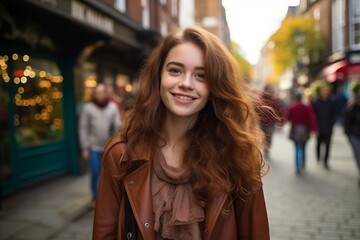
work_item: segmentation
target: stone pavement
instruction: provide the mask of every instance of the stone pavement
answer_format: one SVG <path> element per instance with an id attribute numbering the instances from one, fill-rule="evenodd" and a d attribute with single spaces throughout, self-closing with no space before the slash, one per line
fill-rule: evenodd
<path id="1" fill-rule="evenodd" d="M 315 157 L 315 137 L 311 139 L 307 145 L 307 159 L 306 170 L 299 175 L 295 174 L 294 145 L 287 139 L 288 131 L 288 125 L 282 130 L 276 133 L 269 162 L 270 171 L 264 178 L 264 188 L 268 211 L 272 240 L 351 240 L 360 239 L 360 188 L 358 184 L 359 174 L 349 145 L 340 127 L 336 126 L 332 141 L 331 157 L 329 162 L 330 170 L 326 170 L 322 164 L 318 164 Z"/>
<path id="2" fill-rule="evenodd" d="M 315 140 L 311 139 L 307 147 L 308 159 L 306 169 L 301 175 L 295 174 L 295 169 L 293 153 L 293 144 L 287 140 L 288 126 L 275 134 L 271 156 L 269 173 L 264 177 L 264 188 L 268 211 L 272 240 L 360 240 L 360 188 L 358 184 L 358 174 L 351 150 L 341 128 L 336 126 L 333 138 L 329 171 L 324 169 L 322 165 L 317 163 L 315 159 Z M 22 239 L 81 240 L 91 239 L 93 212 L 86 207 L 89 199 L 88 186 L 88 175 L 78 177 L 64 177 L 29 190 L 5 201 L 3 210 L 0 215 L 0 238 L 5 240 L 12 239 L 18 240 Z"/>
<path id="3" fill-rule="evenodd" d="M 90 194 L 89 189 L 89 176 L 85 174 L 80 176 L 63 176 L 49 181 L 23 190 L 15 194 L 5 198 L 0 213 L 0 240 L 37 240 L 50 239 L 55 236 L 74 221 L 89 211 Z M 87 239 L 91 239 L 89 236 Z"/>

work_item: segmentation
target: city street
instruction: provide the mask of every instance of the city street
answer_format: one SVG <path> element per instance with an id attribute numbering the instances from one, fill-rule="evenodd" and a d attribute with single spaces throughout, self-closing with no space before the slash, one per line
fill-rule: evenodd
<path id="1" fill-rule="evenodd" d="M 322 165 L 317 163 L 315 159 L 315 138 L 310 139 L 307 147 L 308 159 L 305 171 L 298 176 L 295 172 L 293 153 L 293 144 L 287 139 L 288 125 L 274 134 L 271 157 L 269 161 L 270 171 L 264 178 L 264 187 L 267 204 L 272 240 L 351 240 L 360 239 L 360 188 L 358 184 L 358 175 L 352 153 L 341 128 L 337 126 L 334 133 L 330 163 L 330 170 L 325 170 Z M 3 226 L 0 220 L 0 227 L 9 226 L 17 226 L 19 231 L 9 234 L 7 239 L 17 239 L 86 240 L 91 239 L 93 211 L 88 208 L 84 209 L 65 223 L 62 219 L 62 225 L 46 236 L 44 231 L 49 227 L 49 232 L 59 220 L 53 216 L 47 216 L 45 210 L 34 212 L 37 218 L 32 220 L 34 227 L 19 228 L 25 224 L 30 225 L 29 209 L 24 213 L 18 213 L 13 216 L 7 211 L 4 212 Z M 48 193 L 50 188 L 55 187 L 59 190 L 62 184 L 69 197 L 80 198 L 83 203 L 88 202 L 87 175 L 76 180 L 76 184 L 68 185 L 71 179 L 67 178 L 37 190 L 37 195 L 41 195 L 41 192 Z M 73 212 L 74 206 L 68 210 L 72 200 L 69 198 L 69 203 L 61 208 L 62 217 L 64 209 L 68 209 L 67 212 Z M 39 205 L 43 206 L 50 205 L 52 195 L 43 195 L 49 198 Z M 57 200 L 58 205 L 65 200 Z M 14 225 L 15 220 L 22 221 Z M 38 197 L 38 202 L 43 201 Z M 40 214 L 45 214 L 40 219 Z"/>
<path id="2" fill-rule="evenodd" d="M 349 145 L 340 127 L 336 127 L 333 137 L 332 148 L 329 171 L 324 169 L 322 165 L 316 162 L 314 147 L 315 142 L 313 138 L 309 141 L 307 148 L 307 163 L 306 170 L 299 175 L 295 174 L 293 155 L 293 144 L 287 140 L 287 126 L 274 134 L 269 173 L 264 178 L 264 187 L 267 204 L 272 240 L 351 240 L 360 239 L 360 188 L 358 184 L 358 175 Z M 72 223 L 62 232 L 50 239 L 56 240 L 69 239 L 79 240 L 90 239 L 93 213 L 92 210 Z"/>
<path id="3" fill-rule="evenodd" d="M 293 154 L 293 144 L 287 140 L 288 129 L 284 129 L 275 135 L 269 173 L 264 179 L 264 185 L 270 222 L 271 234 L 273 240 L 300 240 L 304 239 L 325 240 L 341 240 L 360 239 L 360 188 L 358 184 L 358 174 L 351 150 L 341 128 L 336 126 L 332 141 L 332 149 L 330 159 L 330 171 L 326 170 L 322 165 L 317 163 L 315 159 L 315 138 L 311 139 L 307 146 L 307 162 L 305 172 L 299 175 L 295 175 L 295 166 Z"/>

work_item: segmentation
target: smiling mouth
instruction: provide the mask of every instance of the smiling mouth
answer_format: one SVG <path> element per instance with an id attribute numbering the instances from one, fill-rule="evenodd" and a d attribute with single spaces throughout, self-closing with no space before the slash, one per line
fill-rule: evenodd
<path id="1" fill-rule="evenodd" d="M 182 100 L 183 101 L 191 101 L 195 99 L 196 98 L 188 97 L 190 96 L 178 95 L 174 94 L 172 95 L 178 99 Z"/>

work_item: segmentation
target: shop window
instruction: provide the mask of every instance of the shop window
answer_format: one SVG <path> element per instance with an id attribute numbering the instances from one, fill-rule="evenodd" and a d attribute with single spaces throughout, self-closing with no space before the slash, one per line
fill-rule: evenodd
<path id="1" fill-rule="evenodd" d="M 115 0 L 115 8 L 119 10 L 119 11 L 123 13 L 126 12 L 126 0 Z"/>
<path id="2" fill-rule="evenodd" d="M 350 44 L 353 48 L 354 47 L 358 48 L 360 44 L 360 0 L 353 0 L 351 1 L 350 14 Z"/>
<path id="3" fill-rule="evenodd" d="M 19 55 L 15 53 L 7 58 L 12 65 L 12 72 L 9 80 L 15 87 L 14 98 L 15 108 L 12 120 L 15 127 L 15 138 L 19 145 L 26 146 L 43 143 L 49 141 L 61 140 L 63 137 L 64 126 L 62 104 L 63 93 L 62 88 L 63 77 L 56 63 L 48 60 L 43 59 L 33 58 L 27 55 Z"/>
<path id="4" fill-rule="evenodd" d="M 0 56 L 0 160 L 1 158 L 0 167 L 0 174 L 1 182 L 5 181 L 10 179 L 12 175 L 12 166 L 10 156 L 10 142 L 9 135 L 10 137 L 9 130 L 9 116 L 8 118 L 10 98 L 9 93 L 9 86 L 10 76 L 8 75 L 7 56 Z"/>

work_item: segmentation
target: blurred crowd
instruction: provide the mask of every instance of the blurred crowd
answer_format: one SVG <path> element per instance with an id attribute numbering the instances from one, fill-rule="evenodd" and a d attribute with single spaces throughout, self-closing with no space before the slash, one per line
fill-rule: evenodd
<path id="1" fill-rule="evenodd" d="M 318 163 L 323 165 L 325 169 L 330 170 L 330 155 L 332 136 L 335 124 L 338 124 L 343 130 L 353 151 L 354 158 L 359 171 L 359 187 L 360 185 L 360 83 L 354 84 L 350 89 L 351 93 L 348 99 L 342 92 L 337 94 L 333 93 L 332 86 L 324 81 L 315 88 L 311 94 L 304 94 L 304 91 L 296 91 L 291 99 L 288 100 L 280 98 L 278 92 L 275 91 L 275 87 L 270 85 L 266 85 L 261 93 L 261 109 L 259 106 L 260 125 L 265 135 L 265 146 L 263 153 L 265 159 L 270 161 L 271 140 L 274 132 L 282 127 L 286 123 L 290 124 L 289 133 L 289 140 L 294 143 L 294 158 L 296 175 L 305 170 L 306 162 L 306 145 L 312 134 L 316 138 L 316 144 L 315 155 Z"/>

